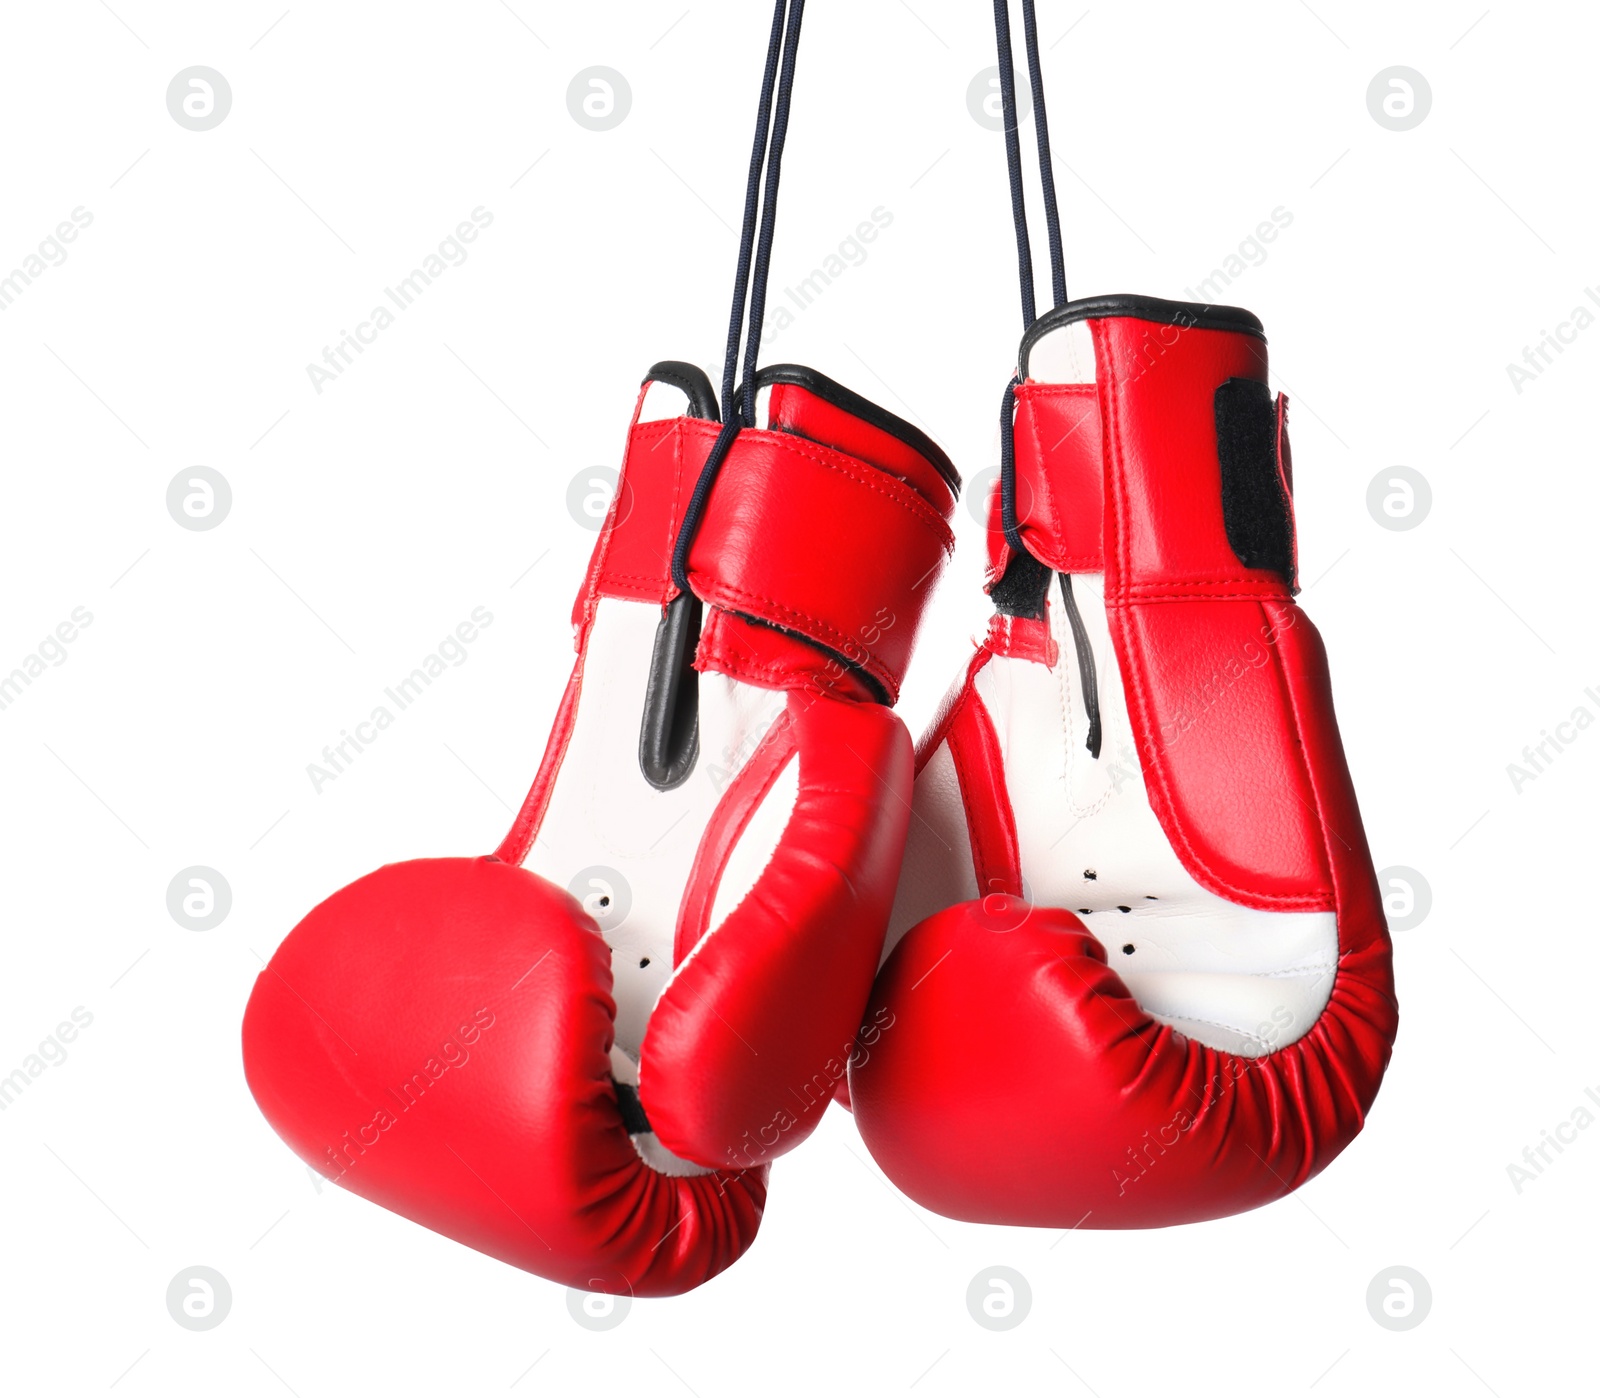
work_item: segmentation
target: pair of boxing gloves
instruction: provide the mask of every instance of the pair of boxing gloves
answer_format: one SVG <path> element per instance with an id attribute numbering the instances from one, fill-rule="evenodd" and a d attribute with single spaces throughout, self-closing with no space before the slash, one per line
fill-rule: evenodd
<path id="1" fill-rule="evenodd" d="M 661 1296 L 691 1289 L 736 1261 L 757 1233 L 772 1159 L 801 1143 L 837 1094 L 888 1177 L 918 1203 L 959 1219 L 1057 1227 L 1138 1228 L 1209 1219 L 1268 1203 L 1313 1177 L 1358 1133 L 1387 1063 L 1397 1019 L 1383 910 L 1337 730 L 1321 640 L 1299 608 L 1286 403 L 1269 395 L 1262 326 L 1245 311 L 1111 296 L 1059 306 L 1028 330 L 1007 415 L 1007 467 L 988 530 L 992 622 L 919 747 L 893 712 L 927 602 L 952 551 L 957 472 L 925 434 L 816 373 L 791 366 L 764 370 L 765 424 L 734 435 L 707 494 L 694 489 L 722 431 L 715 393 L 698 369 L 659 364 L 640 393 L 618 485 L 574 609 L 577 657 L 537 776 L 512 830 L 493 856 L 390 865 L 333 895 L 290 933 L 258 980 L 243 1024 L 247 1080 L 269 1122 L 304 1160 L 355 1193 L 516 1266 L 583 1289 Z"/>

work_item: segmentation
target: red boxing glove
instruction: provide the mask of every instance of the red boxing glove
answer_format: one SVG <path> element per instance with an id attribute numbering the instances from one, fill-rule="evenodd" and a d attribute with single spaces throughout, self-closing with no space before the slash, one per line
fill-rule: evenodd
<path id="1" fill-rule="evenodd" d="M 1390 949 L 1379 893 L 1336 726 L 1322 641 L 1294 601 L 1296 557 L 1285 399 L 1271 399 L 1261 324 L 1246 312 L 1124 296 L 1068 303 L 1036 321 L 1023 343 L 1014 422 L 1014 462 L 990 525 L 992 628 L 919 751 L 915 817 L 889 938 L 899 941 L 879 975 L 849 1087 L 862 1137 L 891 1180 L 927 1208 L 967 1220 L 1055 1227 L 1152 1227 L 1222 1216 L 1272 1201 L 1313 1177 L 1359 1132 L 1389 1058 L 1396 1022 Z M 1014 1044 L 1027 1061 L 1002 1070 L 981 1045 Z"/>
<path id="2" fill-rule="evenodd" d="M 952 547 L 953 467 L 920 432 L 807 369 L 768 369 L 769 427 L 739 432 L 715 478 L 687 555 L 690 595 L 674 586 L 669 560 L 693 489 L 719 432 L 710 383 L 690 366 L 660 365 L 641 394 L 618 487 L 574 610 L 578 657 L 539 772 L 513 829 L 494 856 L 389 865 L 334 895 L 293 930 L 256 983 L 243 1026 L 247 1080 L 268 1121 L 303 1159 L 350 1190 L 514 1265 L 583 1289 L 663 1296 L 692 1288 L 731 1264 L 754 1239 L 766 1191 L 766 1163 L 811 1132 L 843 1075 L 879 959 L 910 815 L 912 743 L 892 712 L 925 601 Z M 683 389 L 699 416 L 641 419 L 653 381 Z"/>

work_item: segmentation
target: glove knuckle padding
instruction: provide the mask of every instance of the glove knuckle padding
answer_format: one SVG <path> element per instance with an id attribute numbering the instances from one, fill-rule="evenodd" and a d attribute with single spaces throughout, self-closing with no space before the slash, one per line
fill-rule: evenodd
<path id="1" fill-rule="evenodd" d="M 1107 298 L 1047 315 L 1026 340 L 1015 441 L 1018 536 L 1037 562 L 1018 558 L 994 522 L 989 581 L 1040 563 L 1074 577 L 1063 597 L 1001 616 L 922 747 L 906 865 L 870 1017 L 894 1022 L 851 1068 L 851 1097 L 864 1138 L 889 1175 L 923 1204 L 963 1218 L 1072 1227 L 1156 1226 L 1239 1212 L 1292 1190 L 1323 1168 L 1359 1132 L 1387 1064 L 1396 1024 L 1388 933 L 1336 724 L 1322 641 L 1293 600 L 1294 547 L 1285 411 L 1265 394 L 1265 341 L 1245 313 Z M 1041 1068 L 996 1081 L 940 1043 L 959 1024 L 962 1043 L 990 1022 L 1023 1045 Z M 1081 383 L 1028 381 L 1029 353 L 1040 379 L 1075 363 Z M 1098 754 L 1085 745 L 1091 697 L 1098 700 Z M 1074 653 L 1080 635 L 1093 667 Z"/>
<path id="2" fill-rule="evenodd" d="M 262 1110 L 299 1155 L 347 1189 L 504 1260 L 581 1289 L 656 1294 L 680 1290 L 685 1276 L 705 1280 L 749 1246 L 765 1199 L 765 1171 L 678 1179 L 649 1169 L 636 1153 L 617 1110 L 609 1056 L 613 1010 L 609 954 L 593 922 L 571 896 L 536 876 L 490 859 L 443 859 L 388 866 L 341 890 L 308 915 L 282 944 L 252 997 L 243 1029 L 247 1077 Z"/>
<path id="3" fill-rule="evenodd" d="M 898 719 L 880 708 L 801 698 L 797 729 L 799 792 L 781 842 L 751 890 L 721 924 L 705 933 L 677 970 L 655 1007 L 641 1054 L 640 1091 L 660 1139 L 673 1153 L 710 1165 L 728 1166 L 764 1156 L 778 1142 L 790 1149 L 813 1130 L 841 1078 L 875 971 L 910 816 L 912 743 Z M 659 1095 L 652 1090 L 657 1078 L 671 1087 Z"/>
<path id="4" fill-rule="evenodd" d="M 841 1081 L 879 960 L 906 835 L 913 776 L 910 738 L 884 702 L 898 692 L 932 579 L 949 552 L 954 469 L 921 434 L 808 370 L 772 370 L 773 427 L 733 437 L 689 553 L 690 595 L 674 584 L 670 554 L 719 429 L 699 418 L 641 421 L 649 381 L 635 415 L 617 488 L 574 609 L 577 657 L 535 782 L 494 858 L 422 861 L 385 868 L 328 899 L 292 932 L 258 980 L 243 1027 L 247 1076 L 266 1117 L 302 1158 L 352 1191 L 515 1265 L 584 1289 L 672 1295 L 713 1277 L 751 1245 L 765 1203 L 767 1163 L 809 1134 Z M 666 382 L 693 382 L 694 370 L 669 365 Z"/>

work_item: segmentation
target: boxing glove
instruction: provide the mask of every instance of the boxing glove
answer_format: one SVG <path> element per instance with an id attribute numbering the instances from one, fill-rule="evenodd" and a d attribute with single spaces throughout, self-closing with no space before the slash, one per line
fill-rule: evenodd
<path id="1" fill-rule="evenodd" d="M 618 483 L 573 613 L 578 655 L 536 779 L 509 835 L 492 856 L 391 865 L 336 893 L 293 930 L 257 980 L 242 1028 L 247 1081 L 269 1122 L 305 1161 L 346 1188 L 498 1258 L 574 1287 L 657 1296 L 689 1289 L 727 1266 L 749 1245 L 761 1217 L 768 1162 L 810 1133 L 842 1077 L 880 954 L 910 814 L 912 744 L 891 705 L 909 660 L 923 605 L 952 547 L 953 467 L 922 433 L 809 370 L 784 365 L 761 373 L 768 425 L 734 433 L 685 553 L 689 592 L 674 584 L 671 555 L 702 468 L 721 434 L 711 385 L 697 368 L 658 365 L 641 392 Z M 689 396 L 691 413 L 651 420 L 646 409 L 675 388 Z"/>
<path id="2" fill-rule="evenodd" d="M 919 748 L 911 833 L 883 965 L 849 1079 L 856 1120 L 871 1154 L 900 1189 L 928 1208 L 964 1220 L 1057 1227 L 1152 1227 L 1213 1218 L 1265 1204 L 1311 1179 L 1358 1134 L 1380 1083 L 1397 1025 L 1390 948 L 1375 877 L 1336 725 L 1323 642 L 1297 603 L 1293 477 L 1284 397 L 1269 394 L 1263 327 L 1246 311 L 1120 296 L 1070 302 L 1042 316 L 1026 334 L 1002 429 L 1009 442 L 989 528 L 991 627 Z"/>

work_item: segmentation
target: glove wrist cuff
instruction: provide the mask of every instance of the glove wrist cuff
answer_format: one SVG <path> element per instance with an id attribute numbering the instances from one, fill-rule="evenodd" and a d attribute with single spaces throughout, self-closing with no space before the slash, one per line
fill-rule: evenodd
<path id="1" fill-rule="evenodd" d="M 689 550 L 690 590 L 710 608 L 695 663 L 700 670 L 714 670 L 771 688 L 815 687 L 894 703 L 911 658 L 922 615 L 955 542 L 947 520 L 954 507 L 953 467 L 921 433 L 810 371 L 787 367 L 764 372 L 762 387 L 771 387 L 771 427 L 741 431 L 721 467 Z M 719 433 L 716 422 L 680 417 L 667 422 L 634 423 L 618 488 L 573 617 L 582 634 L 601 596 L 668 603 L 678 595 L 668 567 L 691 489 Z"/>

